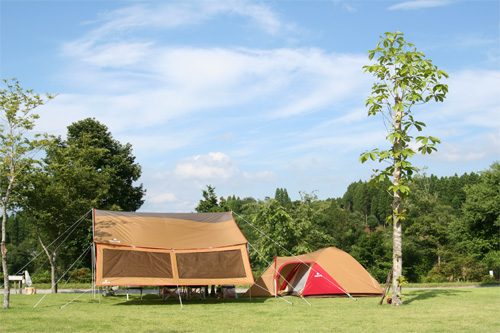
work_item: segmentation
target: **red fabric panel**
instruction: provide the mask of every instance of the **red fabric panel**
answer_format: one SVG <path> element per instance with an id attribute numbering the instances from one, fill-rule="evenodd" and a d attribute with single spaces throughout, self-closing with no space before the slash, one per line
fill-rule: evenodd
<path id="1" fill-rule="evenodd" d="M 345 293 L 334 279 L 319 265 L 315 263 L 313 265 L 304 289 L 302 293 L 303 296 L 315 295 L 336 294 L 345 294 Z"/>

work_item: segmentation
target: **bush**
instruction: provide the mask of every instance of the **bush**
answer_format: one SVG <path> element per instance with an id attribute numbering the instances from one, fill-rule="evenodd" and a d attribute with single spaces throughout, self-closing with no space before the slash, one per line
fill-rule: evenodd
<path id="1" fill-rule="evenodd" d="M 424 280 L 424 282 L 438 283 L 443 282 L 472 281 L 483 281 L 488 272 L 485 266 L 476 263 L 470 258 L 462 258 L 464 259 L 454 261 L 447 263 L 437 264 L 428 272 L 427 276 Z"/>
<path id="2" fill-rule="evenodd" d="M 71 277 L 70 281 L 73 282 L 89 283 L 92 282 L 92 277 L 91 270 L 88 268 L 78 268 L 69 273 L 70 275 L 71 273 Z"/>
<path id="3" fill-rule="evenodd" d="M 449 265 L 443 264 L 439 264 L 435 266 L 428 272 L 428 273 L 426 278 L 423 278 L 424 282 L 433 283 L 440 283 L 448 281 L 450 281 L 450 276 L 452 281 L 453 279 L 453 275 L 451 271 L 448 266 Z"/>
<path id="4" fill-rule="evenodd" d="M 35 274 L 32 276 L 31 277 L 33 283 L 51 283 L 51 274 L 49 270 L 41 272 Z"/>

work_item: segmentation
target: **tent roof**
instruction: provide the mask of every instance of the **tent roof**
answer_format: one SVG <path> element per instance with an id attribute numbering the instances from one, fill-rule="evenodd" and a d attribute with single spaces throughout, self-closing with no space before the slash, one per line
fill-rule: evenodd
<path id="1" fill-rule="evenodd" d="M 214 213 L 150 213 L 95 210 L 94 215 L 94 242 L 99 243 L 140 247 L 171 249 L 189 249 L 221 247 L 247 243 L 247 239 L 241 232 L 230 212 Z"/>

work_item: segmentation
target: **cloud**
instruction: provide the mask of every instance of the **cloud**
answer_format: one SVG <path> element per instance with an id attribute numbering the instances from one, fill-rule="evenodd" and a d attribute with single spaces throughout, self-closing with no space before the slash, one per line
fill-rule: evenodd
<path id="1" fill-rule="evenodd" d="M 439 150 L 439 153 L 434 155 L 436 160 L 450 163 L 463 163 L 471 161 L 483 160 L 488 159 L 493 160 L 498 159 L 500 152 L 500 133 L 480 133 L 473 135 L 469 135 L 461 140 L 453 140 L 452 143 L 445 142 Z"/>
<path id="2" fill-rule="evenodd" d="M 146 198 L 147 196 L 148 201 L 151 201 L 151 203 L 156 204 L 162 204 L 170 202 L 174 202 L 178 200 L 175 194 L 171 193 L 164 193 L 156 195 L 151 195 L 151 196 L 147 193 Z"/>
<path id="3" fill-rule="evenodd" d="M 412 1 L 407 1 L 393 5 L 387 8 L 390 10 L 414 10 L 424 8 L 428 8 L 445 6 L 450 5 L 453 3 L 451 0 L 416 0 Z"/>
<path id="4" fill-rule="evenodd" d="M 349 12 L 356 12 L 357 10 L 357 8 L 351 4 L 353 4 L 353 1 L 345 0 L 333 0 L 333 2 L 336 6 L 340 5 L 341 7 Z"/>
<path id="5" fill-rule="evenodd" d="M 115 39 L 133 32 L 149 29 L 173 30 L 183 27 L 200 25 L 219 16 L 231 17 L 236 16 L 248 19 L 257 28 L 269 34 L 274 35 L 284 31 L 291 32 L 294 28 L 293 24 L 285 23 L 265 4 L 248 1 L 238 1 L 198 1 L 141 3 L 111 11 L 102 12 L 98 20 L 91 22 L 87 22 L 86 25 L 99 25 L 78 42 L 82 43 L 93 44 L 108 38 Z"/>
<path id="6" fill-rule="evenodd" d="M 215 180 L 226 180 L 234 176 L 238 171 L 237 167 L 229 157 L 220 152 L 212 153 L 212 152 L 207 155 L 198 155 L 184 159 L 178 162 L 173 175 L 182 179 L 198 179 L 207 182 Z"/>
<path id="7" fill-rule="evenodd" d="M 239 106 L 253 106 L 252 114 L 267 119 L 279 119 L 317 111 L 335 103 L 348 102 L 352 96 L 366 91 L 371 79 L 359 70 L 366 61 L 365 56 L 357 55 L 329 54 L 319 49 L 284 49 L 264 50 L 180 47 L 176 48 L 150 44 L 145 48 L 121 61 L 115 61 L 112 57 L 119 57 L 123 49 L 133 48 L 134 43 L 128 46 L 123 42 L 119 44 L 102 45 L 97 49 L 87 50 L 78 57 L 72 59 L 72 65 L 67 70 L 73 74 L 66 77 L 68 87 L 78 88 L 79 94 L 62 94 L 51 105 L 51 109 L 61 114 L 55 119 L 63 119 L 82 114 L 93 115 L 113 123 L 114 129 L 120 131 L 132 128 L 148 128 L 189 115 L 214 110 L 220 114 Z M 115 70 L 108 70 L 112 65 Z"/>
<path id="8" fill-rule="evenodd" d="M 450 124 L 469 127 L 474 126 L 478 126 L 491 129 L 499 129 L 499 115 L 500 96 L 497 91 L 500 84 L 500 71 L 494 70 L 471 70 L 467 69 L 450 74 L 450 78 L 446 81 L 449 87 L 449 92 L 444 103 L 439 105 L 439 109 L 430 116 L 435 119 L 438 119 L 446 124 Z"/>
<path id="9" fill-rule="evenodd" d="M 249 190 L 257 184 L 263 182 L 268 182 L 277 178 L 273 171 L 265 170 L 253 172 L 240 170 L 235 160 L 221 152 L 209 152 L 211 153 L 182 158 L 166 168 L 159 165 L 154 167 L 162 169 L 154 173 L 150 166 L 144 171 L 143 180 L 147 185 L 147 209 L 155 211 L 165 211 L 168 206 L 170 211 L 192 211 L 198 202 L 192 198 L 201 198 L 201 192 L 208 184 L 217 188 L 216 194 L 220 196 L 234 194 L 237 188 Z"/>

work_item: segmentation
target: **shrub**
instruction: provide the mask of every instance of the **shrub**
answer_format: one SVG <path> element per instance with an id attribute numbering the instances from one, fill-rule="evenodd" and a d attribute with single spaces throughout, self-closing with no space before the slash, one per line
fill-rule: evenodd
<path id="1" fill-rule="evenodd" d="M 92 281 L 92 276 L 91 271 L 90 269 L 85 267 L 86 268 L 79 268 L 74 270 L 70 272 L 71 276 L 71 277 L 70 281 L 75 282 L 88 283 Z"/>
<path id="2" fill-rule="evenodd" d="M 35 283 L 51 283 L 51 274 L 49 270 L 45 270 L 47 271 L 39 272 L 31 276 L 32 282 Z"/>

